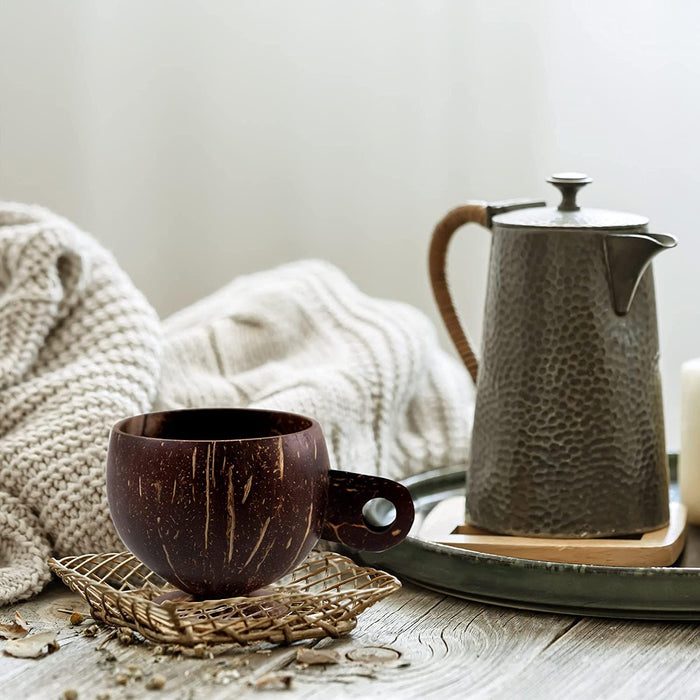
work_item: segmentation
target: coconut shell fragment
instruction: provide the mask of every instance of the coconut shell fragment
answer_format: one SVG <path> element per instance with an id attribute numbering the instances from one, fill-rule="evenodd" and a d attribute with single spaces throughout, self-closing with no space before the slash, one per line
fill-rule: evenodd
<path id="1" fill-rule="evenodd" d="M 337 651 L 330 649 L 312 649 L 303 647 L 297 650 L 296 660 L 299 664 L 312 665 L 335 664 L 339 662 L 339 655 Z"/>
<path id="2" fill-rule="evenodd" d="M 5 622 L 0 623 L 0 639 L 18 639 L 24 637 L 28 634 L 29 630 L 27 623 L 18 612 L 15 612 L 15 617 L 14 621 L 5 623 Z"/>
<path id="3" fill-rule="evenodd" d="M 57 650 L 61 647 L 56 640 L 56 631 L 52 632 L 43 632 L 26 636 L 22 638 L 9 640 L 4 647 L 4 654 L 21 658 L 39 658 Z"/>

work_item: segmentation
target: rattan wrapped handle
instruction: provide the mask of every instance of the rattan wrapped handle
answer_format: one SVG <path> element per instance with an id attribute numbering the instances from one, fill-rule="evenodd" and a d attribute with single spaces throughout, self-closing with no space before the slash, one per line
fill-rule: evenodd
<path id="1" fill-rule="evenodd" d="M 461 324 L 453 301 L 447 280 L 447 253 L 449 244 L 455 232 L 462 226 L 469 223 L 476 223 L 491 230 L 493 216 L 513 210 L 545 206 L 545 202 L 535 199 L 510 199 L 497 202 L 488 203 L 481 201 L 473 201 L 452 210 L 436 225 L 432 236 L 429 252 L 429 271 L 434 297 L 447 329 L 474 383 L 477 381 L 478 361 L 465 330 Z"/>
<path id="2" fill-rule="evenodd" d="M 468 223 L 477 223 L 487 228 L 490 228 L 490 214 L 488 205 L 484 202 L 465 204 L 452 210 L 435 227 L 431 241 L 429 253 L 429 272 L 435 299 L 447 329 L 474 383 L 477 382 L 478 362 L 466 333 L 461 324 L 453 301 L 447 280 L 447 250 L 453 235 L 460 227 Z"/>

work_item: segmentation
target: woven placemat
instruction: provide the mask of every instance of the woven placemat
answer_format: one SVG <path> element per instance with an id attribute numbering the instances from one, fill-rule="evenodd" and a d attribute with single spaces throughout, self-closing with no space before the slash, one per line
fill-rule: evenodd
<path id="1" fill-rule="evenodd" d="M 128 552 L 82 555 L 49 560 L 50 569 L 72 590 L 81 596 L 89 605 L 94 618 L 114 627 L 132 629 L 153 642 L 186 646 L 223 644 L 256 645 L 263 643 L 288 644 L 301 640 L 328 637 L 336 638 L 349 633 L 354 627 L 361 612 L 401 587 L 399 581 L 387 573 L 355 564 L 352 560 L 335 553 L 313 551 L 305 561 L 284 578 L 265 589 L 265 595 L 217 600 L 184 602 L 164 599 L 168 594 L 173 595 L 177 590 Z"/>

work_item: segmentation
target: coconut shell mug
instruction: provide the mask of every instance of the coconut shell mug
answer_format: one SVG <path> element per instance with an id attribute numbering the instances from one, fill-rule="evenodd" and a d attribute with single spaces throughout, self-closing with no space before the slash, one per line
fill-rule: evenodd
<path id="1" fill-rule="evenodd" d="M 194 409 L 144 414 L 122 420 L 114 426 L 110 438 L 107 467 L 107 492 L 113 523 L 126 546 L 149 567 L 177 587 L 200 598 L 218 598 L 248 594 L 282 577 L 304 558 L 320 538 L 336 541 L 353 548 L 374 551 L 384 550 L 402 541 L 412 525 L 415 510 L 409 493 L 404 486 L 385 478 L 331 470 L 322 429 L 315 420 L 292 413 L 245 409 Z M 363 507 L 377 497 L 392 502 L 396 515 L 390 524 L 373 524 L 363 516 Z"/>

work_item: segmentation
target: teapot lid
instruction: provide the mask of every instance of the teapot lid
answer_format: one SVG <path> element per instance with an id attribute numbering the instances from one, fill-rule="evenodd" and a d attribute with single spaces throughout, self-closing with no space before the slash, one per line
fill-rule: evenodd
<path id="1" fill-rule="evenodd" d="M 558 188 L 562 195 L 562 200 L 558 207 L 539 207 L 516 209 L 494 216 L 492 222 L 501 226 L 510 227 L 604 229 L 644 228 L 648 223 L 648 218 L 636 214 L 589 208 L 581 208 L 576 201 L 578 190 L 593 181 L 586 174 L 573 172 L 553 174 L 546 180 Z"/>

